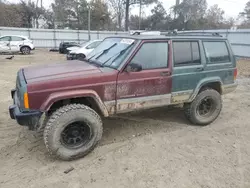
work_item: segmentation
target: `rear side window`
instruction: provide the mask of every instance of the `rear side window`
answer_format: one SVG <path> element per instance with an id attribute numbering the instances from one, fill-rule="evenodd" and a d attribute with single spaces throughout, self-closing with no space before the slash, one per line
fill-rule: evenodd
<path id="1" fill-rule="evenodd" d="M 133 63 L 141 65 L 143 70 L 154 69 L 163 68 L 167 68 L 168 64 L 168 43 L 167 41 L 165 42 L 160 42 L 148 43 L 144 43 L 132 60 L 131 63 Z"/>
<path id="2" fill-rule="evenodd" d="M 219 63 L 225 63 L 230 62 L 230 57 L 226 42 L 222 41 L 210 41 L 206 42 L 203 42 L 204 48 L 205 48 L 206 56 L 208 64 Z"/>
<path id="3" fill-rule="evenodd" d="M 201 64 L 201 62 L 199 46 L 198 42 L 191 42 L 187 41 L 183 42 L 175 41 L 177 42 L 173 42 L 173 47 L 174 61 L 174 65 L 175 67 L 182 66 L 197 65 Z"/>
<path id="4" fill-rule="evenodd" d="M 11 39 L 13 41 L 22 41 L 26 39 L 20 37 L 14 36 L 12 36 Z"/>
<path id="5" fill-rule="evenodd" d="M 10 41 L 10 37 L 8 36 L 0 38 L 0 41 Z"/>

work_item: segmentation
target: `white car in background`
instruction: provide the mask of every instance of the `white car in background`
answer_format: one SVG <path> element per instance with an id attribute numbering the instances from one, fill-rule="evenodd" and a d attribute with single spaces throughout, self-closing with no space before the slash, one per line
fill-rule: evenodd
<path id="1" fill-rule="evenodd" d="M 78 48 L 79 47 L 72 47 L 73 50 L 70 50 L 72 48 L 67 49 L 69 50 L 69 52 L 67 55 L 67 60 L 83 59 L 97 47 L 102 41 L 103 40 L 91 40 L 91 41 L 84 43 L 82 47 Z"/>
<path id="2" fill-rule="evenodd" d="M 33 41 L 29 39 L 29 38 L 25 36 L 13 35 L 7 35 L 3 36 L 0 36 L 0 53 L 13 53 L 22 52 L 20 53 L 27 55 L 25 54 L 30 54 L 31 50 L 34 50 L 35 48 L 33 44 Z"/>
<path id="3" fill-rule="evenodd" d="M 82 42 L 79 46 L 75 46 L 69 47 L 67 49 L 68 52 L 77 50 L 85 46 L 88 41 L 84 41 L 86 42 Z"/>

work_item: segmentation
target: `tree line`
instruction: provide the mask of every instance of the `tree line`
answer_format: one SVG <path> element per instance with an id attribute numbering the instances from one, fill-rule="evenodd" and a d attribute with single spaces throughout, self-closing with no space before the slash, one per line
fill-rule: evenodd
<path id="1" fill-rule="evenodd" d="M 88 29 L 88 18 L 90 18 L 91 30 L 112 30 L 121 31 L 125 30 L 126 23 L 131 30 L 135 30 L 140 29 L 145 30 L 159 30 L 163 31 L 176 29 L 181 30 L 206 29 L 229 29 L 235 25 L 235 18 L 225 18 L 225 12 L 218 5 L 214 5 L 208 8 L 207 0 L 184 0 L 180 3 L 166 10 L 161 2 L 157 0 L 90 0 L 90 3 L 85 0 L 56 0 L 52 3 L 50 8 L 44 8 L 42 0 L 31 0 L 27 1 L 23 0 L 16 4 L 10 3 L 6 0 L 0 0 L 0 26 L 11 27 L 40 28 L 46 28 L 51 29 L 56 28 L 67 29 L 77 29 L 84 30 Z M 242 28 L 250 28 L 250 0 L 246 5 L 243 11 L 238 14 L 243 19 L 242 23 L 237 27 Z M 141 17 L 137 14 L 135 15 L 131 14 L 131 9 L 140 4 L 142 11 L 148 6 L 152 7 L 151 13 L 146 17 L 143 13 Z M 130 22 L 125 22 L 126 18 Z"/>

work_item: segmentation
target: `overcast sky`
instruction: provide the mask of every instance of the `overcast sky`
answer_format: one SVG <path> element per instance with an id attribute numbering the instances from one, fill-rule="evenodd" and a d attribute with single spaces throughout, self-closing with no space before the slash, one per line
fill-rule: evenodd
<path id="1" fill-rule="evenodd" d="M 249 1 L 247 0 L 207 0 L 208 4 L 208 6 L 215 5 L 213 4 L 218 4 L 220 8 L 221 8 L 224 10 L 227 17 L 231 16 L 233 17 L 237 17 L 239 13 L 240 12 L 244 10 L 245 4 Z M 176 0 L 160 0 L 163 2 L 164 6 L 167 10 L 172 6 L 175 4 Z M 48 8 L 51 3 L 51 0 L 43 0 L 44 6 Z M 6 1 L 13 2 L 20 2 L 20 0 L 8 0 Z M 136 8 L 133 12 L 134 13 L 138 12 Z M 146 10 L 145 13 L 150 12 Z"/>
<path id="2" fill-rule="evenodd" d="M 237 17 L 240 11 L 241 13 L 244 9 L 246 4 L 249 0 L 207 0 L 208 6 L 208 7 L 214 5 L 214 4 L 218 4 L 220 8 L 221 8 L 225 11 L 225 15 L 228 17 Z M 161 0 L 159 1 L 163 2 L 164 6 L 166 9 L 167 10 L 175 4 L 176 0 Z M 132 12 L 135 13 L 137 10 L 137 12 L 140 11 L 136 9 Z M 146 13 L 149 11 L 145 11 Z"/>

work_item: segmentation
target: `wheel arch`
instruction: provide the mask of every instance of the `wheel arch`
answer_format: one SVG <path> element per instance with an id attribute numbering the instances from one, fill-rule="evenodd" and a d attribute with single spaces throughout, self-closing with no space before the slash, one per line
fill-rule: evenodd
<path id="1" fill-rule="evenodd" d="M 20 52 L 22 48 L 27 47 L 31 50 L 31 47 L 28 45 L 20 45 Z"/>
<path id="2" fill-rule="evenodd" d="M 206 78 L 202 80 L 198 83 L 196 88 L 195 89 L 193 93 L 190 97 L 188 102 L 192 102 L 198 94 L 206 88 L 210 88 L 215 90 L 219 93 L 222 94 L 223 92 L 223 86 L 222 88 L 223 84 L 222 81 L 220 77 L 209 77 L 211 78 Z"/>
<path id="3" fill-rule="evenodd" d="M 91 90 L 78 90 L 76 91 L 72 91 L 60 92 L 52 93 L 45 101 L 41 106 L 41 111 L 48 113 L 49 113 L 54 110 L 52 109 L 55 108 L 59 108 L 67 104 L 75 103 L 84 104 L 89 106 L 96 111 L 101 115 L 105 117 L 109 116 L 109 114 L 106 107 L 99 96 L 95 91 Z"/>

